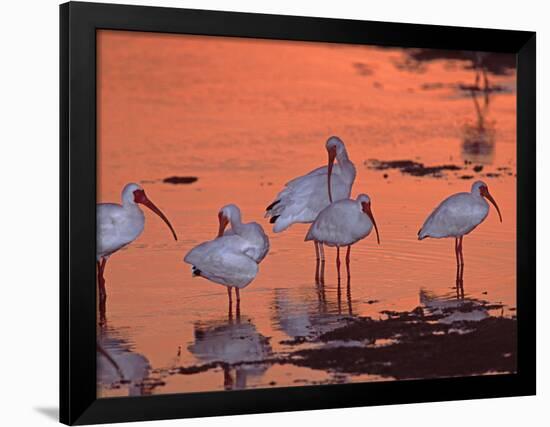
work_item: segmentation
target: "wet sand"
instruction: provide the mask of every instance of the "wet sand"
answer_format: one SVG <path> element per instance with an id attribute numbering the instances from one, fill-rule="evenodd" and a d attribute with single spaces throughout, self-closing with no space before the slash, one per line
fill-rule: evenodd
<path id="1" fill-rule="evenodd" d="M 146 376 L 128 385 L 99 374 L 98 395 L 114 396 L 132 393 L 166 393 L 443 376 L 490 374 L 515 370 L 515 184 L 515 71 L 500 65 L 489 74 L 490 85 L 504 89 L 496 91 L 471 90 L 476 76 L 468 59 L 441 57 L 420 62 L 410 51 L 372 47 L 211 38 L 101 31 L 99 36 L 98 129 L 98 201 L 119 201 L 121 188 L 131 180 L 142 184 L 150 198 L 166 213 L 180 237 L 176 243 L 160 219 L 147 212 L 145 231 L 132 245 L 112 256 L 107 265 L 107 326 L 98 332 L 118 337 L 105 343 L 106 351 L 139 354 L 150 364 Z M 328 250 L 324 286 L 315 282 L 314 246 L 302 242 L 308 226 L 297 224 L 282 234 L 274 234 L 262 214 L 286 181 L 326 163 L 325 141 L 330 134 L 341 136 L 358 171 L 352 194 L 369 193 L 382 240 L 379 247 L 372 236 L 352 247 L 351 284 L 337 284 L 333 250 Z M 245 220 L 261 222 L 271 239 L 271 252 L 261 265 L 257 279 L 242 292 L 241 319 L 228 318 L 226 289 L 192 276 L 182 257 L 191 247 L 216 235 L 218 209 L 229 201 L 240 205 Z M 416 231 L 433 208 L 448 194 L 468 190 L 475 179 L 483 179 L 499 204 L 504 220 L 501 225 L 493 209 L 484 223 L 465 239 L 464 300 L 456 300 L 453 240 L 416 240 Z M 428 310 L 421 296 L 427 293 L 467 308 L 470 301 L 485 301 L 487 316 L 465 319 L 458 316 L 454 326 L 424 317 L 414 321 L 426 325 L 428 336 L 388 317 L 388 313 L 414 313 Z M 432 357 L 448 356 L 446 349 L 459 349 L 479 342 L 476 363 L 429 368 L 430 359 L 422 349 L 433 348 Z M 394 361 L 396 369 L 376 369 L 383 359 Z M 405 365 L 401 353 L 415 354 L 415 364 Z M 411 334 L 400 341 L 394 335 L 405 331 Z M 493 335 L 499 346 L 490 345 L 486 335 Z M 389 167 L 373 168 L 373 160 Z M 232 347 L 234 341 L 244 341 L 246 345 Z"/>

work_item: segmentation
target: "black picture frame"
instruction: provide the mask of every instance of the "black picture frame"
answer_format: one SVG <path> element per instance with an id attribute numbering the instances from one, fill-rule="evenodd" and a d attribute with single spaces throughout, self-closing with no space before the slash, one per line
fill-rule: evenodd
<path id="1" fill-rule="evenodd" d="M 60 321 L 60 421 L 69 425 L 285 411 L 530 395 L 536 393 L 535 364 L 535 257 L 535 174 L 536 36 L 534 32 L 409 24 L 150 7 L 74 2 L 60 5 Z M 518 367 L 517 374 L 439 379 L 264 389 L 119 398 L 96 398 L 96 292 L 95 288 L 96 202 L 96 33 L 98 29 L 245 37 L 291 40 L 515 53 L 517 57 L 517 285 Z"/>

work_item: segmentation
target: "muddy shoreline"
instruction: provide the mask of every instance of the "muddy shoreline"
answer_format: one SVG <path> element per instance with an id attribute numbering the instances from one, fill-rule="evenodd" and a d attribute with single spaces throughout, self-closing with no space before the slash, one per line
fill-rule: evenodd
<path id="1" fill-rule="evenodd" d="M 515 317 L 488 316 L 480 320 L 469 320 L 447 321 L 458 313 L 466 319 L 477 313 L 498 312 L 502 305 L 476 301 L 465 301 L 448 307 L 431 308 L 420 306 L 409 312 L 380 312 L 385 318 L 377 320 L 367 317 L 348 318 L 344 325 L 315 337 L 297 337 L 288 343 L 294 349 L 285 354 L 274 354 L 266 358 L 235 363 L 228 363 L 222 360 L 196 365 L 175 367 L 165 372 L 171 375 L 192 375 L 211 370 L 226 370 L 261 365 L 264 369 L 275 364 L 283 365 L 287 364 L 330 372 L 337 380 L 338 375 L 375 375 L 391 380 L 464 376 L 505 373 L 515 372 L 517 364 L 517 323 Z M 301 348 L 306 344 L 309 348 Z"/>

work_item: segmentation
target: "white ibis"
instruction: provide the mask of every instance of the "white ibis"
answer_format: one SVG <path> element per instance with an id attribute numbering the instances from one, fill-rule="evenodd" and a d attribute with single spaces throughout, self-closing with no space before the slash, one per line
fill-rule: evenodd
<path id="1" fill-rule="evenodd" d="M 229 309 L 231 313 L 232 301 L 231 288 L 235 288 L 237 303 L 237 315 L 240 311 L 240 290 L 250 284 L 254 279 L 259 271 L 258 264 L 265 256 L 269 248 L 269 241 L 261 226 L 256 223 L 243 224 L 240 219 L 240 210 L 234 205 L 228 205 L 221 209 L 218 215 L 219 221 L 219 231 L 216 239 L 199 244 L 186 254 L 183 261 L 192 265 L 192 272 L 193 276 L 203 277 L 213 282 L 227 287 L 229 303 Z M 230 221 L 233 227 L 224 234 L 224 229 Z"/>
<path id="2" fill-rule="evenodd" d="M 354 200 L 349 199 L 336 201 L 323 209 L 311 226 L 305 238 L 305 241 L 312 240 L 319 243 L 337 247 L 337 257 L 336 261 L 338 274 L 340 278 L 340 247 L 347 246 L 346 263 L 348 279 L 350 275 L 350 271 L 349 267 L 351 246 L 358 241 L 363 239 L 369 235 L 374 227 L 377 237 L 378 245 L 380 242 L 378 230 L 371 208 L 371 201 L 368 195 L 361 194 Z"/>
<path id="3" fill-rule="evenodd" d="M 418 233 L 419 240 L 429 237 L 437 239 L 451 237 L 455 237 L 455 252 L 457 263 L 457 267 L 464 265 L 464 261 L 462 249 L 463 236 L 469 233 L 485 220 L 489 212 L 489 205 L 485 199 L 489 200 L 495 207 L 499 216 L 500 222 L 502 222 L 502 217 L 498 205 L 489 192 L 487 185 L 481 181 L 475 181 L 471 188 L 471 192 L 465 192 L 457 193 L 449 197 L 439 204 L 426 220 Z"/>
<path id="4" fill-rule="evenodd" d="M 172 226 L 164 214 L 149 200 L 144 191 L 138 184 L 128 183 L 122 191 L 122 204 L 106 203 L 101 203 L 97 205 L 96 213 L 97 233 L 96 253 L 98 274 L 98 282 L 100 301 L 104 308 L 106 297 L 104 274 L 105 265 L 109 257 L 114 253 L 134 241 L 144 231 L 145 217 L 138 204 L 146 206 L 158 215 L 169 227 L 175 240 L 178 238 Z"/>
<path id="5" fill-rule="evenodd" d="M 237 235 L 250 242 L 250 248 L 245 253 L 259 264 L 265 257 L 269 250 L 269 240 L 262 227 L 257 222 L 244 223 L 242 222 L 240 209 L 234 204 L 228 204 L 220 209 L 218 214 L 219 224 L 219 228 L 218 237 L 225 235 Z M 232 227 L 224 232 L 228 224 Z"/>
<path id="6" fill-rule="evenodd" d="M 288 182 L 285 187 L 277 196 L 274 202 L 266 208 L 266 217 L 270 217 L 270 223 L 274 223 L 273 231 L 277 233 L 283 231 L 295 223 L 312 223 L 323 209 L 327 207 L 331 202 L 349 198 L 356 173 L 355 167 L 349 159 L 345 146 L 341 139 L 332 135 L 326 142 L 326 149 L 328 153 L 328 165 L 317 168 L 305 175 L 294 179 Z M 324 252 L 322 244 L 314 241 L 317 259 L 324 259 Z"/>

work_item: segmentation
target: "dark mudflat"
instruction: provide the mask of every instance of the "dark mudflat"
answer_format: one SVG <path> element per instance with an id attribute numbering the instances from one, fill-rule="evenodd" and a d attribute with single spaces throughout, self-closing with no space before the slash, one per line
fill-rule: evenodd
<path id="1" fill-rule="evenodd" d="M 422 163 L 409 160 L 402 160 L 384 161 L 373 159 L 371 159 L 366 162 L 368 168 L 378 170 L 399 169 L 402 173 L 420 177 L 424 176 L 443 177 L 442 171 L 457 171 L 462 169 L 459 166 L 451 164 L 431 166 L 426 166 Z"/>
<path id="2" fill-rule="evenodd" d="M 299 366 L 350 374 L 373 374 L 399 379 L 427 378 L 461 376 L 494 373 L 514 372 L 516 368 L 517 325 L 514 319 L 492 317 L 478 322 L 465 322 L 464 328 L 473 327 L 471 331 L 464 332 L 454 331 L 450 326 L 440 327 L 426 325 L 401 328 L 405 333 L 397 343 L 384 346 L 362 347 L 332 347 L 297 351 L 294 355 L 301 358 L 293 358 L 293 363 Z M 379 335 L 380 330 L 372 334 Z M 354 333 L 350 328 L 349 333 Z"/>
<path id="3" fill-rule="evenodd" d="M 195 182 L 199 179 L 198 178 L 193 176 L 171 176 L 173 177 L 168 177 L 163 179 L 164 184 L 165 183 L 176 184 L 190 184 Z"/>

